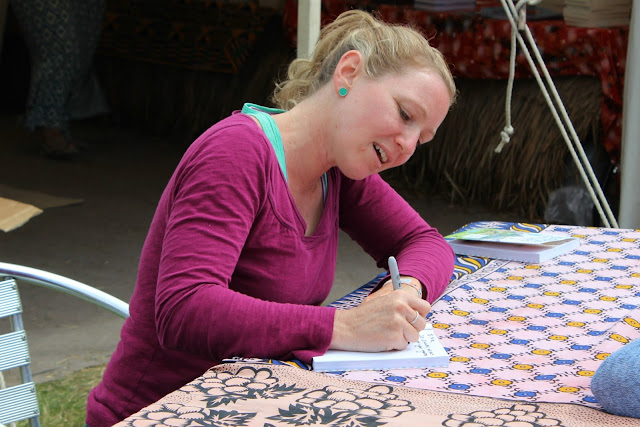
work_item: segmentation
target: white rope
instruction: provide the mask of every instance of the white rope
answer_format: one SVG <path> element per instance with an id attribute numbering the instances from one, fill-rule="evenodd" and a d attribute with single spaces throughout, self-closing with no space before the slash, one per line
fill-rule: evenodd
<path id="1" fill-rule="evenodd" d="M 503 7 L 512 26 L 512 57 L 515 49 L 516 38 L 529 63 L 530 67 L 571 154 L 581 176 L 593 201 L 603 223 L 608 228 L 618 228 L 617 222 L 604 195 L 571 121 L 537 47 L 529 28 L 526 24 L 526 4 L 537 4 L 541 0 L 519 0 L 517 6 L 510 0 L 501 0 Z M 562 115 L 563 123 L 533 60 L 521 32 L 524 32 L 547 82 Z M 510 127 L 512 135 L 510 107 L 507 107 L 507 124 L 501 135 L 501 141 L 495 151 L 499 153 L 506 142 L 504 135 Z M 508 91 L 512 90 L 512 77 L 515 73 L 515 60 L 511 62 L 510 74 L 511 86 Z M 569 138 L 565 125 L 569 129 L 573 141 Z M 509 92 L 507 97 L 510 103 L 511 96 Z M 580 159 L 576 153 L 576 147 L 580 155 Z M 603 210 L 602 204 L 606 210 L 606 216 Z"/>
<path id="2" fill-rule="evenodd" d="M 510 139 L 514 131 L 511 121 L 511 106 L 513 87 L 515 76 L 515 65 L 517 53 L 516 36 L 518 29 L 512 25 L 511 30 L 511 47 L 510 56 L 509 75 L 507 84 L 507 88 L 505 104 L 505 119 L 506 123 L 504 129 L 500 132 L 501 140 L 499 144 L 495 149 L 495 153 L 500 153 L 505 145 L 510 142 Z M 525 20 L 521 19 L 519 21 L 519 26 L 524 24 Z M 524 17 L 527 15 L 520 15 Z M 516 6 L 517 9 L 520 6 Z"/>
<path id="3" fill-rule="evenodd" d="M 510 59 L 509 76 L 507 84 L 507 88 L 505 106 L 505 119 L 506 123 L 504 129 L 500 132 L 501 140 L 499 144 L 494 150 L 496 153 L 500 153 L 505 145 L 510 142 L 510 139 L 513 134 L 514 130 L 511 123 L 511 104 L 513 87 L 515 72 L 516 44 L 516 29 L 512 26 L 511 37 L 511 48 Z"/>

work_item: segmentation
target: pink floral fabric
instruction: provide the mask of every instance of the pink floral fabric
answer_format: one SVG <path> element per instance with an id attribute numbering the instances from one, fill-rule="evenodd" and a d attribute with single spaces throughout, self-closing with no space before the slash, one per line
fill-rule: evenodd
<path id="1" fill-rule="evenodd" d="M 185 386 L 116 425 L 118 427 L 195 426 L 272 426 L 283 425 L 294 426 L 313 425 L 361 427 L 368 426 L 425 426 L 438 425 L 457 427 L 474 425 L 497 426 L 516 425 L 520 427 L 556 426 L 614 425 L 621 427 L 637 425 L 637 420 L 609 415 L 592 409 L 571 405 L 536 404 L 512 402 L 495 399 L 455 395 L 424 390 L 331 378 L 321 374 L 284 365 L 272 365 L 237 363 L 219 365 Z"/>

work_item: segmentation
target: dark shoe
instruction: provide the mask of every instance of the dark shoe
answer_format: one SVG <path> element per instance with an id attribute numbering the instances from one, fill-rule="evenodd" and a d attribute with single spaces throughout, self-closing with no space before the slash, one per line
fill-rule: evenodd
<path id="1" fill-rule="evenodd" d="M 42 130 L 41 153 L 44 157 L 55 160 L 71 160 L 77 157 L 79 151 L 73 142 L 61 129 L 55 128 L 43 128 Z"/>

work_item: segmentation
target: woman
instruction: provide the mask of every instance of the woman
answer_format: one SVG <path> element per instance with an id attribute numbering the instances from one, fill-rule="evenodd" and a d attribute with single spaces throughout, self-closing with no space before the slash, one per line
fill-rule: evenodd
<path id="1" fill-rule="evenodd" d="M 142 251 L 137 283 L 130 305 L 131 316 L 124 324 L 121 339 L 101 382 L 89 395 L 87 424 L 92 427 L 111 425 L 183 385 L 227 357 L 296 358 L 306 362 L 330 348 L 369 351 L 400 349 L 417 340 L 432 302 L 441 294 L 452 273 L 454 255 L 440 234 L 430 227 L 377 173 L 405 163 L 419 145 L 432 139 L 456 95 L 453 79 L 440 53 L 431 47 L 422 35 L 406 27 L 387 25 L 360 11 L 347 11 L 323 29 L 313 59 L 292 62 L 287 80 L 277 87 L 273 100 L 284 111 L 249 105 L 210 128 L 189 147 L 163 193 Z M 334 276 L 339 226 L 355 240 L 384 268 L 390 255 L 397 257 L 404 292 L 394 292 L 388 280 L 359 307 L 342 311 L 320 305 L 329 293 Z"/>

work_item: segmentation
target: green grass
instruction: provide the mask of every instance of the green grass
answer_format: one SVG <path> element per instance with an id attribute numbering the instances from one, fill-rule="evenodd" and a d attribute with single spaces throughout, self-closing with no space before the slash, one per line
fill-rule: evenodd
<path id="1" fill-rule="evenodd" d="M 105 366 L 101 365 L 84 369 L 73 373 L 66 377 L 48 382 L 36 384 L 36 389 L 41 413 L 40 418 L 42 427 L 84 427 L 86 408 L 86 401 L 89 391 L 100 382 Z M 28 420 L 16 424 L 20 427 L 25 427 L 29 425 Z"/>

